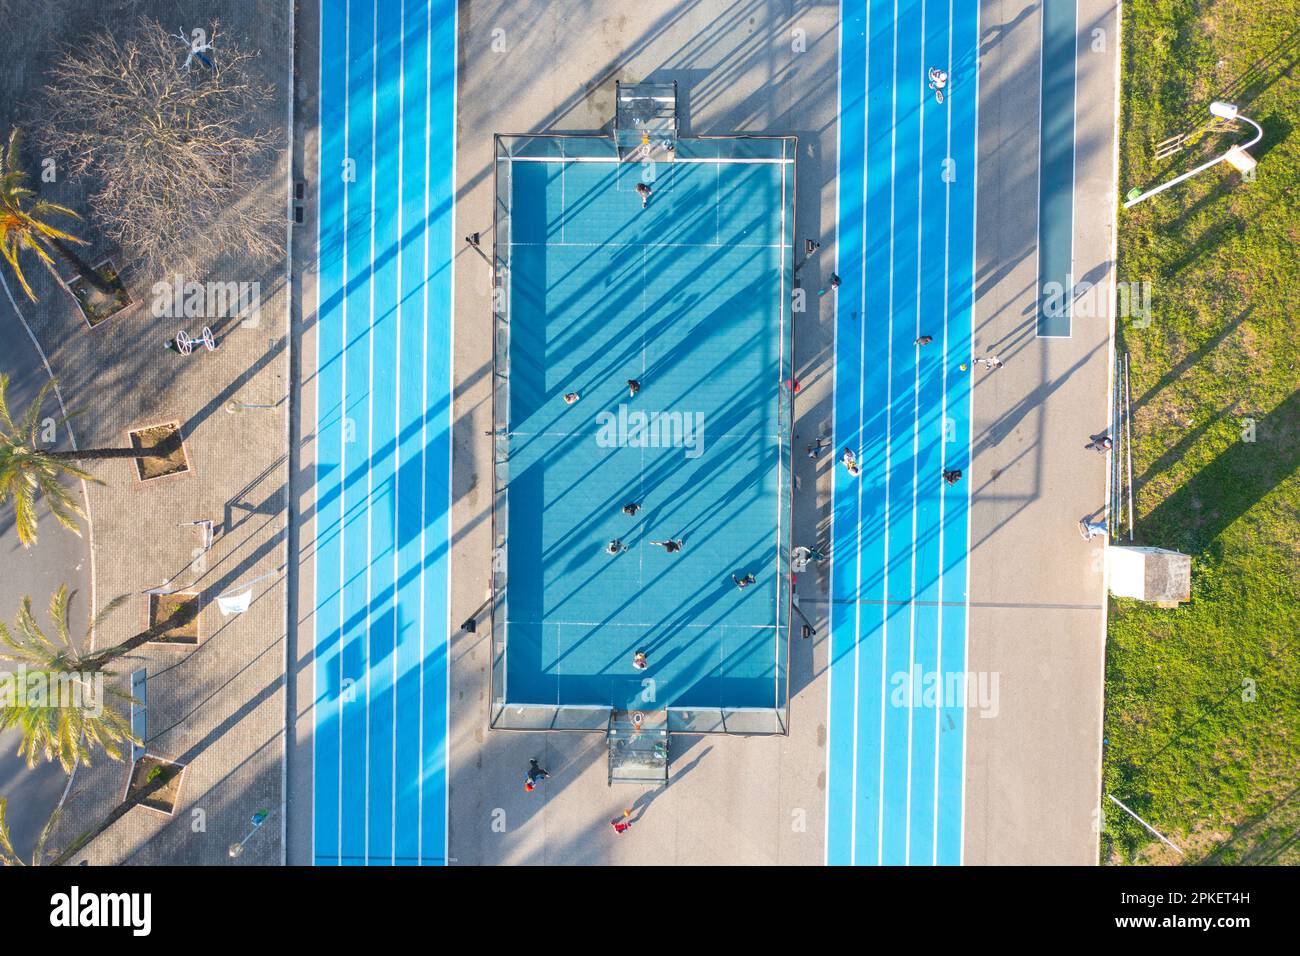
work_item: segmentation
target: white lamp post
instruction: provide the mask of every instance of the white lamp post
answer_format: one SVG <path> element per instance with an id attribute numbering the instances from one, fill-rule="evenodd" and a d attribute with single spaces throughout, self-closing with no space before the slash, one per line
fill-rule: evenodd
<path id="1" fill-rule="evenodd" d="M 1244 173 L 1254 168 L 1256 161 L 1245 151 L 1256 144 L 1262 139 L 1263 131 L 1259 124 L 1239 112 L 1236 105 L 1216 100 L 1210 106 L 1210 112 L 1215 116 L 1229 121 L 1239 119 L 1251 125 L 1256 131 L 1255 137 L 1247 143 L 1233 146 L 1221 155 L 1159 186 L 1135 196 L 1124 203 L 1124 208 L 1128 208 L 1179 183 L 1184 181 L 1221 162 L 1227 161 L 1235 168 Z"/>

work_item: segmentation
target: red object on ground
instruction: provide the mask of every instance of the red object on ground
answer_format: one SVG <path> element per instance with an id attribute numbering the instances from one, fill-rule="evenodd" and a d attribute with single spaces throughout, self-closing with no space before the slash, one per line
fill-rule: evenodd
<path id="1" fill-rule="evenodd" d="M 630 829 L 632 824 L 630 823 L 619 820 L 612 820 L 611 824 L 617 834 L 621 834 Z"/>

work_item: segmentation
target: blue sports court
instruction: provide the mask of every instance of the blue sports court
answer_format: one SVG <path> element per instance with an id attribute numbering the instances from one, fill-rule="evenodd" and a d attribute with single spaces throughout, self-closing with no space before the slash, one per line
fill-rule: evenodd
<path id="1" fill-rule="evenodd" d="M 627 161 L 610 137 L 499 137 L 497 155 L 497 256 L 499 281 L 496 418 L 498 589 L 495 712 L 508 726 L 563 727 L 586 711 L 596 727 L 614 710 L 667 710 L 671 729 L 736 729 L 749 711 L 785 708 L 787 685 L 790 353 L 789 305 L 794 183 L 794 139 L 683 139 L 651 161 Z M 645 669 L 632 666 L 637 651 L 646 653 Z M 651 188 L 644 209 L 637 185 Z M 653 543 L 682 542 L 676 553 Z"/>

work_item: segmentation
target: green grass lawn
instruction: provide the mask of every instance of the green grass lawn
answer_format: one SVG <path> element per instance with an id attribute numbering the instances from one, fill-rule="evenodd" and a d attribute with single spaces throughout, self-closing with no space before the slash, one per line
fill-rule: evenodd
<path id="1" fill-rule="evenodd" d="M 1300 0 L 1130 0 L 1124 4 L 1120 189 L 1154 185 L 1246 138 L 1207 136 L 1167 162 L 1154 161 L 1152 144 L 1205 124 L 1210 100 L 1227 98 L 1266 129 L 1253 183 L 1223 165 L 1120 215 L 1119 279 L 1151 281 L 1151 322 L 1121 318 L 1119 351 L 1131 353 L 1137 542 L 1182 550 L 1193 555 L 1192 601 L 1173 611 L 1112 599 L 1107 655 L 1104 787 L 1187 850 L 1186 863 L 1300 863 L 1300 485 L 1300 102 Z M 1177 862 L 1181 860 L 1107 800 L 1102 862 Z"/>

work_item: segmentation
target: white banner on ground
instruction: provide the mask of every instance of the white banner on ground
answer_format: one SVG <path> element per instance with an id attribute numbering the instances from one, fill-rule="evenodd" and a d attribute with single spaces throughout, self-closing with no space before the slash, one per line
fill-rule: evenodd
<path id="1" fill-rule="evenodd" d="M 245 590 L 235 594 L 218 596 L 217 601 L 223 616 L 243 613 L 249 609 L 252 597 L 252 588 L 250 587 Z"/>

